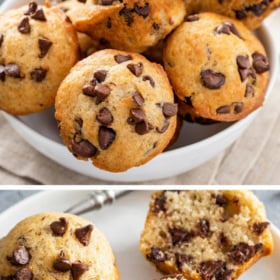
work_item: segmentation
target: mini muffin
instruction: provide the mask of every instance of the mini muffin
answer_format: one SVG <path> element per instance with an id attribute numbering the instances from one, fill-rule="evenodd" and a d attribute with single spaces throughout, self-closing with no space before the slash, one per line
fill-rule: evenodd
<path id="1" fill-rule="evenodd" d="M 60 280 L 79 280 L 92 279 L 115 280 L 119 280 L 119 275 L 112 250 L 107 240 L 104 236 L 92 223 L 77 216 L 61 213 L 42 213 L 28 218 L 22 221 L 13 228 L 7 236 L 0 240 L 0 279 L 7 279 L 28 280 L 37 279 Z"/>
<path id="2" fill-rule="evenodd" d="M 177 107 L 174 103 L 174 96 L 166 75 L 161 66 L 150 62 L 139 54 L 127 53 L 115 50 L 104 50 L 95 53 L 77 64 L 63 82 L 60 87 L 56 99 L 56 111 L 55 116 L 59 124 L 61 137 L 70 151 L 79 159 L 86 160 L 90 159 L 96 167 L 114 172 L 119 172 L 145 163 L 164 150 L 173 136 L 176 129 Z"/>
<path id="3" fill-rule="evenodd" d="M 259 27 L 267 16 L 277 8 L 280 6 L 280 0 L 250 0 L 246 1 L 242 0 L 230 0 L 226 1 L 216 0 L 185 0 L 186 3 L 187 13 L 189 15 L 193 13 L 208 12 L 213 12 L 227 16 L 243 22 L 249 29 L 253 30 Z"/>
<path id="4" fill-rule="evenodd" d="M 82 1 L 70 0 L 66 2 L 68 9 L 66 13 L 72 21 L 76 29 L 81 32 L 90 35 L 94 40 L 106 42 L 113 48 L 133 52 L 143 52 L 148 48 L 157 44 L 160 40 L 164 38 L 183 21 L 186 13 L 183 0 L 159 0 L 155 1 L 147 0 L 103 1 L 92 0 Z M 64 2 L 62 5 L 65 6 Z"/>
<path id="5" fill-rule="evenodd" d="M 266 90 L 269 79 L 269 62 L 264 48 L 257 38 L 241 23 L 235 20 L 219 15 L 211 13 L 205 13 L 189 17 L 187 22 L 181 25 L 168 39 L 164 51 L 164 64 L 170 80 L 179 99 L 191 105 L 196 115 L 203 118 L 219 121 L 235 121 L 243 118 L 263 104 Z"/>
<path id="6" fill-rule="evenodd" d="M 72 25 L 67 19 L 63 12 L 57 8 L 47 8 L 38 6 L 35 2 L 31 2 L 29 6 L 25 6 L 18 9 L 8 11 L 0 16 L 0 58 L 1 62 L 0 67 L 0 108 L 12 114 L 18 115 L 39 112 L 53 105 L 58 87 L 78 59 L 78 43 L 76 33 Z"/>
<path id="7" fill-rule="evenodd" d="M 235 280 L 246 270 L 262 257 L 268 255 L 272 252 L 272 239 L 263 204 L 249 191 L 228 191 L 161 191 L 153 194 L 144 230 L 141 237 L 140 250 L 147 259 L 151 263 L 160 271 L 166 274 L 181 273 L 187 280 Z"/>

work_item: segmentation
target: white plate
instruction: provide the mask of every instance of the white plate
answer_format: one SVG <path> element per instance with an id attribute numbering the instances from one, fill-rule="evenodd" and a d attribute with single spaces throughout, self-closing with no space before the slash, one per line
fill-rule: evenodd
<path id="1" fill-rule="evenodd" d="M 253 113 L 241 121 L 231 124 L 217 124 L 208 126 L 204 126 L 196 124 L 190 124 L 185 122 L 177 141 L 168 151 L 161 154 L 145 165 L 131 169 L 126 172 L 118 173 L 112 173 L 104 171 L 94 167 L 90 162 L 77 161 L 61 142 L 53 115 L 53 108 L 44 112 L 16 118 L 5 113 L 3 114 L 17 132 L 33 147 L 44 155 L 65 167 L 85 175 L 108 181 L 133 182 L 140 182 L 165 178 L 183 173 L 200 165 L 215 156 L 234 142 L 250 124 L 256 116 L 257 112 Z M 278 59 L 276 47 L 268 28 L 264 25 L 257 33 L 264 44 L 269 55 L 271 66 L 271 77 L 267 95 L 269 94 L 276 80 L 278 72 Z M 4 11 L 18 5 L 29 2 L 26 0 L 7 0 L 0 8 L 0 12 Z"/>
<path id="2" fill-rule="evenodd" d="M 150 192 L 141 191 L 143 192 L 134 192 L 116 201 L 113 205 L 105 207 L 101 210 L 89 213 L 85 217 L 95 223 L 98 228 L 102 230 L 109 240 L 115 253 L 120 271 L 121 275 L 121 280 L 150 280 L 159 278 L 160 274 L 148 263 L 140 253 L 138 249 L 139 236 L 143 228 L 150 196 Z M 33 214 L 46 211 L 63 211 L 85 197 L 87 197 L 87 191 L 53 191 L 40 193 L 29 198 L 16 205 L 4 212 L 0 216 L 0 237 L 5 235 L 17 222 L 26 217 Z M 272 230 L 275 246 L 273 255 L 265 258 L 260 261 L 243 275 L 239 280 L 279 280 L 280 270 L 279 262 L 280 258 L 280 232 L 276 227 L 272 226 Z"/>

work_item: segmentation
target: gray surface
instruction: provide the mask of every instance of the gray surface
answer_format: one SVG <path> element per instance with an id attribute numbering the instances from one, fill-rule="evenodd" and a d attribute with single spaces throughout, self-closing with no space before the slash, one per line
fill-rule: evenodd
<path id="1" fill-rule="evenodd" d="M 278 191 L 263 190 L 261 191 L 255 191 L 256 195 L 263 201 L 266 207 L 267 213 L 269 220 L 273 222 L 279 229 L 280 227 L 280 190 Z M 18 191 L 0 191 L 0 212 L 4 211 L 4 210 L 25 198 L 37 192 L 38 191 L 22 191 L 16 190 Z"/>

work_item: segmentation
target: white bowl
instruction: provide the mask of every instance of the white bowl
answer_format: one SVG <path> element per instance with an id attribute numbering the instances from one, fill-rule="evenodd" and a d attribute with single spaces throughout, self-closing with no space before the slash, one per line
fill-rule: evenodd
<path id="1" fill-rule="evenodd" d="M 53 108 L 43 112 L 21 117 L 15 117 L 3 112 L 5 117 L 15 130 L 32 146 L 47 157 L 64 166 L 70 169 L 85 175 L 108 181 L 131 182 L 141 182 L 145 181 L 165 178 L 177 175 L 192 169 L 207 161 L 222 151 L 234 142 L 250 124 L 256 116 L 258 111 L 254 112 L 244 119 L 233 124 L 224 123 L 205 126 L 194 124 L 184 123 L 183 127 L 178 140 L 169 150 L 161 154 L 146 164 L 121 173 L 113 173 L 104 171 L 94 167 L 90 162 L 78 161 L 67 149 L 63 144 L 59 136 L 55 120 L 53 116 Z M 267 97 L 271 91 L 276 80 L 278 71 L 278 56 L 274 41 L 269 31 L 269 28 L 264 25 L 257 31 L 257 35 L 264 44 L 268 54 L 271 66 L 271 74 L 269 86 L 267 90 Z M 23 0 L 8 0 L 0 7 L 0 12 L 28 2 Z"/>

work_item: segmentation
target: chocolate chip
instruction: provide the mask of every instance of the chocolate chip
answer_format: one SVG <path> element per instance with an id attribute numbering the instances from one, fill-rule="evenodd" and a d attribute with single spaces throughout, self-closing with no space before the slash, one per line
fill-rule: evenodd
<path id="1" fill-rule="evenodd" d="M 87 0 L 78 0 L 78 2 L 82 3 L 86 3 Z"/>
<path id="2" fill-rule="evenodd" d="M 29 34 L 31 32 L 31 28 L 29 23 L 29 19 L 28 17 L 24 17 L 18 26 L 18 31 L 23 34 Z"/>
<path id="3" fill-rule="evenodd" d="M 215 32 L 219 34 L 223 33 L 224 34 L 230 35 L 230 33 L 232 33 L 241 39 L 243 39 L 243 38 L 235 26 L 235 25 L 230 22 L 225 22 L 216 27 Z"/>
<path id="4" fill-rule="evenodd" d="M 166 261 L 167 258 L 165 254 L 160 248 L 156 247 L 152 247 L 150 253 L 147 257 L 150 261 L 154 263 L 158 263 Z"/>
<path id="5" fill-rule="evenodd" d="M 254 246 L 251 246 L 246 243 L 242 242 L 238 243 L 239 244 L 234 245 L 230 252 L 228 253 L 228 257 L 230 261 L 231 262 L 235 265 L 241 265 L 244 263 L 245 263 L 251 259 L 256 253 Z"/>
<path id="6" fill-rule="evenodd" d="M 42 8 L 39 9 L 34 13 L 31 15 L 31 18 L 39 21 L 47 21 L 47 20 L 45 16 L 44 12 Z"/>
<path id="7" fill-rule="evenodd" d="M 101 0 L 101 5 L 107 6 L 108 5 L 112 5 L 114 1 L 115 0 Z"/>
<path id="8" fill-rule="evenodd" d="M 140 135 L 144 135 L 148 133 L 149 133 L 149 132 L 152 128 L 150 124 L 145 120 L 141 122 L 136 124 L 135 128 L 135 132 Z"/>
<path id="9" fill-rule="evenodd" d="M 109 73 L 105 70 L 98 70 L 100 71 L 96 71 L 94 74 L 94 78 L 100 83 L 104 82 L 107 76 L 107 73 Z"/>
<path id="10" fill-rule="evenodd" d="M 151 79 L 153 78 L 147 75 L 145 76 L 143 76 L 143 81 L 149 81 L 151 86 L 154 88 L 155 87 L 155 83 L 153 79 Z"/>
<path id="11" fill-rule="evenodd" d="M 181 270 L 184 265 L 185 264 L 189 264 L 193 259 L 194 258 L 190 255 L 175 253 L 176 264 L 179 269 Z"/>
<path id="12" fill-rule="evenodd" d="M 185 99 L 185 101 L 184 101 L 188 106 L 193 107 L 192 98 L 192 96 L 186 96 Z"/>
<path id="13" fill-rule="evenodd" d="M 133 94 L 133 99 L 136 104 L 140 107 L 143 106 L 145 101 L 143 97 L 140 93 L 136 92 Z"/>
<path id="14" fill-rule="evenodd" d="M 101 126 L 99 129 L 98 138 L 99 144 L 102 150 L 106 150 L 111 146 L 114 141 L 116 137 L 116 132 L 111 128 L 109 128 L 105 126 Z"/>
<path id="15" fill-rule="evenodd" d="M 14 63 L 10 63 L 5 66 L 5 72 L 7 76 L 15 78 L 22 78 L 22 76 L 20 74 L 20 69 L 18 65 Z"/>
<path id="16" fill-rule="evenodd" d="M 206 219 L 200 219 L 200 220 L 197 227 L 198 228 L 198 232 L 197 233 L 200 237 L 205 238 L 209 236 L 210 232 L 210 224 L 208 220 Z"/>
<path id="17" fill-rule="evenodd" d="M 0 79 L 3 83 L 6 79 L 5 66 L 0 64 Z"/>
<path id="18" fill-rule="evenodd" d="M 68 221 L 63 217 L 62 217 L 58 219 L 60 220 L 58 221 L 56 221 L 50 224 L 50 229 L 51 229 L 54 236 L 58 236 L 62 237 L 65 233 L 67 231 L 68 225 Z"/>
<path id="19" fill-rule="evenodd" d="M 246 86 L 245 97 L 254 97 L 254 89 L 251 85 L 247 84 Z"/>
<path id="20" fill-rule="evenodd" d="M 16 272 L 15 279 L 18 280 L 31 280 L 33 279 L 33 275 L 32 271 L 28 268 L 23 268 Z"/>
<path id="21" fill-rule="evenodd" d="M 158 23 L 154 22 L 153 22 L 152 26 L 154 30 L 158 31 L 160 29 L 160 25 Z"/>
<path id="22" fill-rule="evenodd" d="M 130 117 L 131 115 L 130 119 L 132 122 L 132 124 L 136 124 L 144 121 L 146 118 L 145 112 L 140 109 L 131 109 L 130 112 Z"/>
<path id="23" fill-rule="evenodd" d="M 231 275 L 233 271 L 234 270 L 230 270 L 226 267 L 226 263 L 218 260 L 219 261 L 214 261 L 211 260 L 207 261 L 200 263 L 199 270 L 202 280 L 210 280 L 214 278 L 217 280 L 232 280 Z"/>
<path id="24" fill-rule="evenodd" d="M 107 86 L 102 84 L 99 84 L 95 86 L 94 90 L 94 94 L 95 94 L 97 98 L 96 99 L 96 103 L 97 105 L 104 101 L 110 94 L 111 93 L 111 89 Z"/>
<path id="25" fill-rule="evenodd" d="M 257 73 L 260 74 L 261 74 L 269 70 L 270 68 L 269 62 L 267 58 L 262 54 L 256 52 L 252 55 L 253 61 L 253 66 Z"/>
<path id="26" fill-rule="evenodd" d="M 30 15 L 36 12 L 38 6 L 36 2 L 30 2 L 28 6 L 28 10 L 23 14 L 25 15 Z"/>
<path id="27" fill-rule="evenodd" d="M 156 197 L 154 203 L 153 207 L 153 211 L 154 213 L 158 213 L 162 211 L 165 212 L 166 210 L 166 209 L 165 205 L 166 201 L 165 193 L 163 192 L 158 196 Z"/>
<path id="28" fill-rule="evenodd" d="M 131 55 L 115 55 L 114 58 L 117 63 L 120 64 L 122 63 L 133 59 Z"/>
<path id="29" fill-rule="evenodd" d="M 82 275 L 87 271 L 89 270 L 89 269 L 88 265 L 84 264 L 80 262 L 74 262 L 76 263 L 72 263 L 71 274 L 73 278 L 73 280 L 79 280 Z"/>
<path id="30" fill-rule="evenodd" d="M 201 71 L 201 74 L 200 74 L 202 82 L 205 87 L 209 89 L 217 89 L 221 88 L 224 84 L 225 82 L 225 78 L 224 74 L 216 72 L 210 69 L 205 70 Z"/>
<path id="31" fill-rule="evenodd" d="M 233 102 L 232 104 L 234 107 L 234 113 L 237 114 L 242 112 L 244 107 L 244 104 L 241 102 Z"/>
<path id="32" fill-rule="evenodd" d="M 187 16 L 186 20 L 187 22 L 191 22 L 198 21 L 199 20 L 199 16 L 196 14 L 191 15 Z"/>
<path id="33" fill-rule="evenodd" d="M 1 32 L 0 34 L 0 47 L 1 47 L 4 40 L 4 36 Z"/>
<path id="34" fill-rule="evenodd" d="M 145 3 L 145 6 L 140 6 L 139 4 L 135 4 L 134 6 L 134 10 L 136 13 L 144 18 L 145 18 L 149 15 L 150 11 L 149 3 Z"/>
<path id="35" fill-rule="evenodd" d="M 179 243 L 185 242 L 189 242 L 194 236 L 193 232 L 189 232 L 183 229 L 173 228 L 172 227 L 169 231 L 171 238 L 173 246 L 177 245 Z"/>
<path id="36" fill-rule="evenodd" d="M 225 207 L 228 203 L 228 199 L 223 195 L 218 194 L 215 198 L 215 202 L 218 206 L 223 207 Z"/>
<path id="37" fill-rule="evenodd" d="M 269 225 L 269 223 L 267 222 L 262 222 L 260 223 L 254 223 L 253 225 L 253 229 L 252 227 L 253 232 L 257 234 L 257 235 L 261 235 L 264 231 Z"/>
<path id="38" fill-rule="evenodd" d="M 63 251 L 60 253 L 60 257 L 59 257 L 55 260 L 53 264 L 53 268 L 57 271 L 62 272 L 66 272 L 71 270 L 72 265 L 71 261 L 66 258 L 64 253 Z"/>
<path id="39" fill-rule="evenodd" d="M 48 70 L 40 67 L 41 68 L 34 68 L 30 73 L 31 80 L 33 80 L 37 82 L 40 82 L 44 80 L 47 74 Z"/>
<path id="40" fill-rule="evenodd" d="M 120 10 L 119 15 L 124 17 L 124 19 L 127 25 L 130 26 L 133 24 L 134 19 L 133 15 L 134 9 L 127 8 L 126 3 L 125 6 Z"/>
<path id="41" fill-rule="evenodd" d="M 109 109 L 105 107 L 106 108 L 102 108 L 98 113 L 96 117 L 96 118 L 100 123 L 104 125 L 108 125 L 112 124 L 113 120 L 113 116 Z"/>
<path id="42" fill-rule="evenodd" d="M 162 109 L 163 113 L 166 118 L 169 118 L 176 115 L 178 111 L 178 105 L 176 104 L 166 102 L 165 104 L 164 102 Z"/>
<path id="43" fill-rule="evenodd" d="M 256 74 L 254 69 L 253 68 L 243 69 L 239 68 L 238 71 L 239 69 L 240 78 L 242 82 L 245 81 L 250 75 L 255 81 L 256 77 Z"/>
<path id="44" fill-rule="evenodd" d="M 219 114 L 226 114 L 230 113 L 231 109 L 231 107 L 227 105 L 223 105 L 225 106 L 220 106 L 220 107 L 216 109 L 216 113 Z"/>
<path id="45" fill-rule="evenodd" d="M 245 56 L 240 55 L 236 57 L 238 58 L 236 59 L 238 67 L 242 69 L 246 69 L 250 68 L 250 62 L 248 54 L 247 56 Z"/>
<path id="46" fill-rule="evenodd" d="M 225 235 L 223 232 L 221 233 L 220 233 L 218 241 L 218 245 L 224 253 L 228 251 L 230 249 L 230 245 L 231 245 L 229 240 Z"/>
<path id="47" fill-rule="evenodd" d="M 74 154 L 75 155 L 83 157 L 88 158 L 95 156 L 98 150 L 97 149 L 94 145 L 93 145 L 87 140 L 82 140 L 78 143 L 76 143 L 73 139 L 71 142 L 71 149 Z"/>
<path id="48" fill-rule="evenodd" d="M 95 97 L 96 96 L 95 89 L 95 85 L 91 83 L 86 85 L 85 85 L 82 90 L 84 95 L 92 97 Z"/>
<path id="49" fill-rule="evenodd" d="M 79 228 L 75 230 L 75 235 L 76 237 L 82 245 L 87 246 L 88 246 L 90 242 L 91 236 L 93 229 L 93 225 L 90 224 L 84 227 L 80 228 Z"/>
<path id="50" fill-rule="evenodd" d="M 29 253 L 26 247 L 24 246 L 20 246 L 14 250 L 12 254 L 12 256 L 8 256 L 7 258 L 8 260 L 12 265 L 19 266 L 25 265 L 29 263 L 30 259 L 31 258 Z"/>
<path id="51" fill-rule="evenodd" d="M 143 65 L 141 62 L 137 64 L 128 64 L 127 67 L 131 72 L 133 74 L 137 77 L 141 76 L 141 75 L 143 72 Z"/>
<path id="52" fill-rule="evenodd" d="M 45 57 L 45 56 L 48 52 L 53 43 L 48 39 L 43 37 L 41 37 L 38 39 L 38 43 L 40 51 L 39 58 L 41 58 Z"/>
<path id="53" fill-rule="evenodd" d="M 164 122 L 163 126 L 160 128 L 156 128 L 156 131 L 161 134 L 165 132 L 166 132 L 169 127 L 170 124 L 168 120 L 165 119 Z"/>

